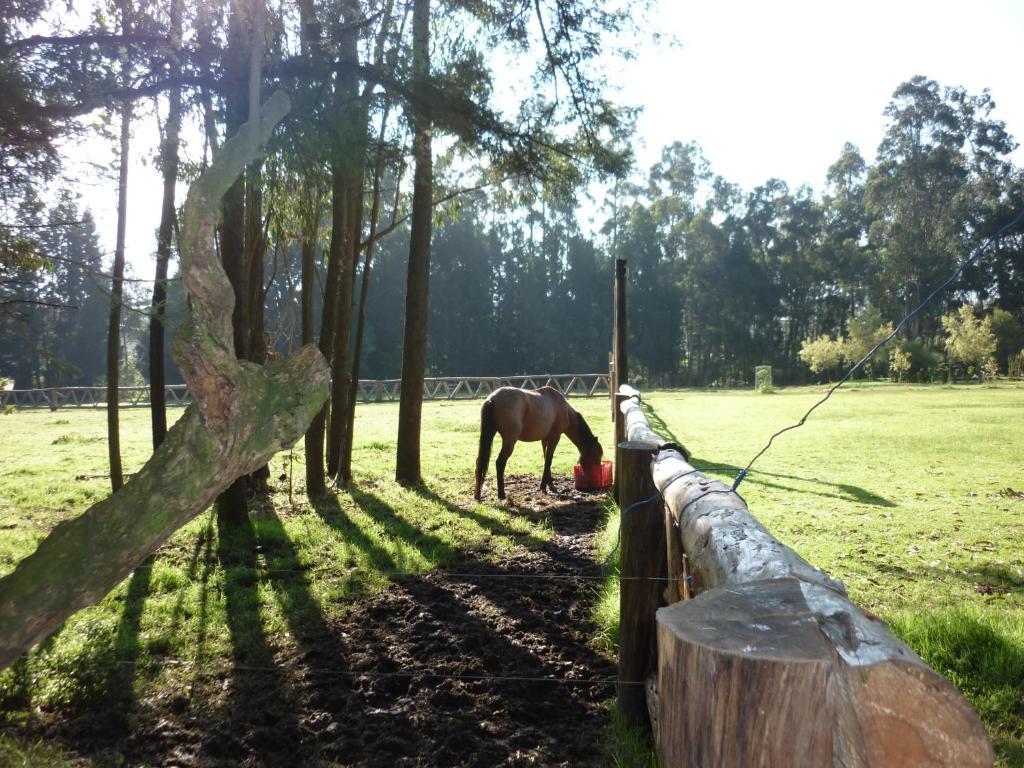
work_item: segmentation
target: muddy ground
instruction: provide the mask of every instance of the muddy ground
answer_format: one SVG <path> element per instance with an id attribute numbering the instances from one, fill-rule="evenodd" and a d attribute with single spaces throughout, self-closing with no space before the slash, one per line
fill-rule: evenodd
<path id="1" fill-rule="evenodd" d="M 41 738 L 98 764 L 173 766 L 581 766 L 605 764 L 602 748 L 614 686 L 589 681 L 614 678 L 614 662 L 593 647 L 596 628 L 589 616 L 601 582 L 594 580 L 536 578 L 539 574 L 598 573 L 593 540 L 602 522 L 601 496 L 575 492 L 568 478 L 556 480 L 557 497 L 538 494 L 535 477 L 509 477 L 510 513 L 548 520 L 556 535 L 539 550 L 522 550 L 496 563 L 482 553 L 466 552 L 444 571 L 396 581 L 385 592 L 360 600 L 342 623 L 321 622 L 302 642 L 302 652 L 276 653 L 270 668 L 236 657 L 230 677 L 176 695 L 165 693 L 133 702 L 130 714 L 116 704 L 67 719 L 58 713 L 44 714 L 21 738 Z"/>

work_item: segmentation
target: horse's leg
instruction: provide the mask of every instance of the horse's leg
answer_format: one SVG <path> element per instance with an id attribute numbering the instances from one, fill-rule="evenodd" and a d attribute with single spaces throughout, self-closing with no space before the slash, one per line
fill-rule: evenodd
<path id="1" fill-rule="evenodd" d="M 551 493 L 555 493 L 551 471 L 551 466 L 553 459 L 554 453 L 560 439 L 561 434 L 556 434 L 543 442 L 544 446 L 545 461 L 544 472 L 542 477 L 541 486 L 542 491 L 546 487 Z"/>
<path id="2" fill-rule="evenodd" d="M 504 472 L 506 464 L 513 450 L 516 441 L 503 438 L 502 447 L 496 459 L 496 474 L 498 497 L 501 500 L 505 498 L 504 483 Z"/>
<path id="3" fill-rule="evenodd" d="M 546 438 L 541 441 L 543 457 L 544 457 L 544 468 L 540 482 L 540 490 L 544 493 L 548 479 L 550 463 L 549 458 L 548 443 L 548 439 Z"/>

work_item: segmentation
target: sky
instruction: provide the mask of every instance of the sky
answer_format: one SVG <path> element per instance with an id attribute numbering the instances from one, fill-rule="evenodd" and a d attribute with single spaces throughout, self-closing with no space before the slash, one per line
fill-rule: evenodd
<path id="1" fill-rule="evenodd" d="M 820 0 L 743 2 L 736 0 L 661 0 L 653 17 L 660 30 L 677 38 L 678 46 L 643 46 L 618 77 L 622 100 L 644 106 L 637 133 L 644 146 L 636 151 L 643 169 L 658 159 L 661 147 L 677 139 L 698 141 L 716 173 L 748 189 L 776 176 L 795 186 L 806 183 L 820 190 L 827 170 L 847 140 L 858 146 L 867 161 L 873 159 L 884 129 L 883 111 L 897 85 L 920 73 L 945 85 L 963 85 L 973 94 L 989 87 L 997 104 L 996 114 L 1019 140 L 1024 138 L 1024 3 L 1016 0 L 959 2 L 900 0 Z M 1016 163 L 1024 164 L 1024 154 L 1017 150 Z"/>
<path id="2" fill-rule="evenodd" d="M 637 125 L 635 151 L 641 170 L 656 162 L 663 146 L 676 140 L 699 142 L 714 172 L 748 190 L 774 176 L 795 187 L 805 183 L 821 191 L 828 169 L 847 140 L 858 146 L 866 160 L 872 160 L 884 129 L 883 111 L 896 85 L 920 73 L 945 85 L 962 85 L 974 94 L 989 87 L 997 105 L 995 115 L 1018 140 L 1024 140 L 1024 90 L 1019 75 L 1024 69 L 1024 3 L 1017 0 L 930 1 L 906 0 L 798 0 L 656 0 L 649 19 L 659 32 L 675 39 L 675 44 L 638 41 L 634 60 L 606 62 L 620 102 L 644 108 Z M 127 258 L 136 277 L 150 277 L 161 194 L 159 174 L 152 161 L 157 132 L 153 117 L 138 122 L 130 175 Z M 114 168 L 112 147 L 93 144 L 69 149 L 70 171 L 82 180 L 83 201 L 96 215 L 104 250 L 113 252 L 116 223 L 116 172 L 98 173 L 96 166 Z M 1024 150 L 1017 149 L 1015 162 L 1024 166 Z"/>

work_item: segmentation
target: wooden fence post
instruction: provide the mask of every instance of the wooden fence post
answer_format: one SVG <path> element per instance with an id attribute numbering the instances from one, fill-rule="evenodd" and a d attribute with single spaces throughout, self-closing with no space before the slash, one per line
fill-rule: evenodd
<path id="1" fill-rule="evenodd" d="M 618 392 L 620 386 L 629 383 L 628 358 L 628 330 L 626 293 L 627 263 L 626 259 L 617 259 L 615 272 L 614 355 L 615 386 L 613 391 Z"/>
<path id="2" fill-rule="evenodd" d="M 621 511 L 619 666 L 618 709 L 628 722 L 638 725 L 649 724 L 645 689 L 644 682 L 657 668 L 656 612 L 661 603 L 661 593 L 666 573 L 666 551 L 663 506 L 660 497 L 626 511 L 631 505 L 657 495 L 650 467 L 652 448 L 651 444 L 626 442 L 617 446 L 620 471 L 619 504 Z"/>
<path id="3" fill-rule="evenodd" d="M 615 384 L 614 359 L 614 353 L 609 350 L 608 357 L 608 384 L 612 414 L 612 420 L 614 421 L 616 417 L 617 406 L 615 396 L 617 392 L 617 388 Z M 613 321 L 613 332 L 612 347 L 614 350 L 614 318 Z"/>
<path id="4" fill-rule="evenodd" d="M 620 498 L 620 488 L 621 466 L 619 445 L 626 442 L 625 416 L 622 412 L 621 405 L 629 396 L 619 393 L 613 393 L 613 399 L 615 407 L 615 456 L 614 467 L 613 498 L 618 502 Z"/>

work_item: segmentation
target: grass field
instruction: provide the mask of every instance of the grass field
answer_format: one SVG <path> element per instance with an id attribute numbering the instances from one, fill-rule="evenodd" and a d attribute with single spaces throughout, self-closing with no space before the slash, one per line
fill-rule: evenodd
<path id="1" fill-rule="evenodd" d="M 1003 766 L 1024 766 L 1024 386 L 927 387 L 860 385 L 839 392 L 801 428 L 780 438 L 743 484 L 743 492 L 755 515 L 781 540 L 846 583 L 854 601 L 885 618 L 899 636 L 965 692 L 982 714 Z M 470 478 L 476 449 L 479 402 L 427 403 L 424 408 L 424 488 L 400 489 L 392 480 L 397 404 L 360 406 L 354 460 L 357 486 L 311 508 L 301 490 L 301 452 L 279 454 L 271 468 L 276 494 L 253 514 L 253 529 L 239 541 L 218 541 L 211 515 L 203 514 L 174 537 L 148 569 L 141 570 L 96 607 L 83 611 L 25 661 L 0 675 L 0 709 L 7 725 L 82 712 L 100 697 L 155 697 L 197 684 L 189 666 L 148 666 L 148 658 L 165 657 L 227 668 L 238 655 L 272 660 L 295 645 L 296 629 L 304 623 L 343 618 L 353 598 L 385 588 L 388 571 L 425 571 L 443 564 L 467 548 L 499 554 L 544 543 L 552 531 L 499 505 L 472 503 Z M 20 412 L 0 419 L 0 576 L 10 571 L 58 521 L 74 515 L 107 493 L 104 411 Z M 777 429 L 797 419 L 822 390 L 799 387 L 766 395 L 734 391 L 652 392 L 647 398 L 655 429 L 687 445 L 708 475 L 731 478 Z M 122 416 L 122 441 L 128 472 L 148 455 L 148 414 L 140 410 Z M 53 745 L 0 741 L 0 762 L 57 760 Z M 574 399 L 607 446 L 611 445 L 608 401 Z M 507 471 L 539 475 L 542 464 L 538 445 L 520 445 Z M 314 577 L 282 582 L 261 579 L 262 572 L 311 569 Z M 565 443 L 556 455 L 554 473 L 569 474 L 576 453 Z M 615 636 L 612 592 L 603 614 L 607 638 Z M 123 673 L 110 675 L 115 660 Z"/>

